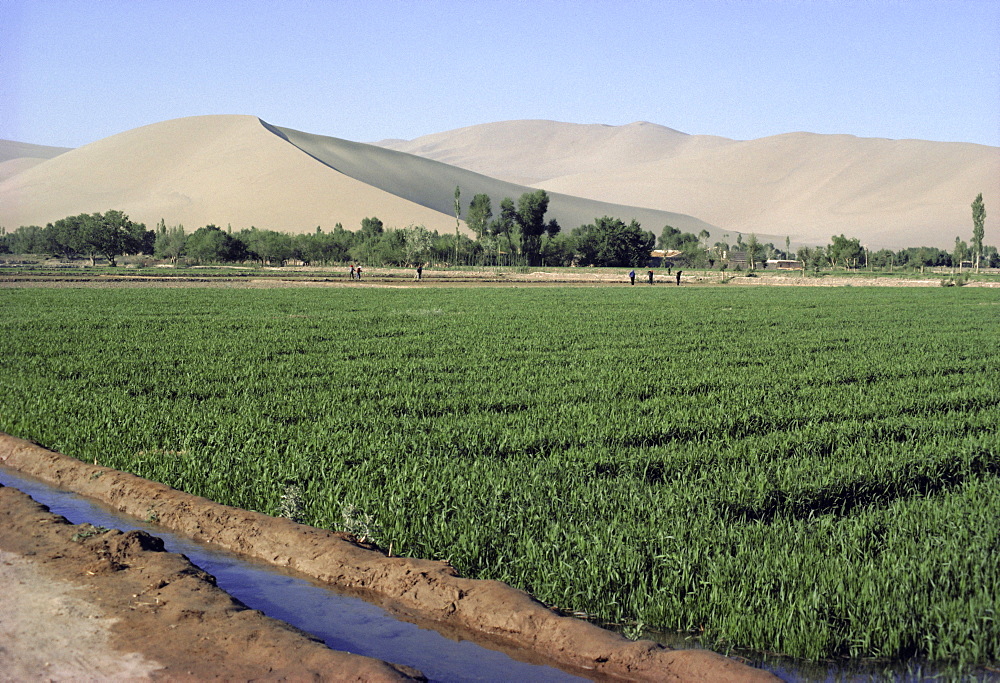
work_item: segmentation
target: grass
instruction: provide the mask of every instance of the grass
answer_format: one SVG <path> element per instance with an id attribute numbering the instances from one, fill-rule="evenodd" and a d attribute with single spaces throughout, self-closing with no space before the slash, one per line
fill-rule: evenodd
<path id="1" fill-rule="evenodd" d="M 292 512 L 310 524 L 372 536 L 395 553 L 450 560 L 465 575 L 506 581 L 558 606 L 655 629 L 695 633 L 714 647 L 738 646 L 814 659 L 838 656 L 980 664 L 1000 660 L 1000 628 L 996 618 L 1000 541 L 1000 385 L 1000 319 L 993 291 L 967 288 L 635 288 L 254 290 L 5 290 L 0 297 L 0 429 L 89 461 L 123 469 L 224 503 L 275 514 Z"/>

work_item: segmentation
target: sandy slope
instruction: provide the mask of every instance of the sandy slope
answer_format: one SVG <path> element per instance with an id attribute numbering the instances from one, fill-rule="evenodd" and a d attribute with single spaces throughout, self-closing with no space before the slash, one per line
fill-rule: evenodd
<path id="1" fill-rule="evenodd" d="M 183 224 L 189 231 L 210 223 L 237 229 L 251 226 L 293 232 L 313 231 L 319 225 L 330 229 L 339 221 L 348 229 L 356 229 L 364 217 L 376 215 L 387 225 L 400 227 L 419 222 L 433 229 L 454 229 L 454 216 L 447 216 L 357 181 L 325 166 L 264 128 L 259 119 L 251 116 L 207 116 L 172 120 L 128 131 L 65 153 L 0 182 L 0 224 L 10 228 L 28 224 L 43 224 L 68 215 L 121 208 L 151 229 L 161 217 L 170 225 Z"/>
<path id="2" fill-rule="evenodd" d="M 265 127 L 328 166 L 352 178 L 448 216 L 453 229 L 454 191 L 457 186 L 462 190 L 463 213 L 476 194 L 490 195 L 494 213 L 498 213 L 503 198 L 517 199 L 534 188 L 497 179 L 415 155 L 388 150 L 375 146 L 273 126 L 265 123 Z M 567 230 L 593 221 L 601 216 L 612 216 L 625 221 L 636 220 L 648 230 L 659 233 L 666 224 L 696 233 L 703 229 L 721 233 L 719 228 L 691 216 L 668 211 L 598 201 L 551 191 L 546 220 L 554 219 Z"/>
<path id="3" fill-rule="evenodd" d="M 10 161 L 9 160 L 22 158 L 47 159 L 53 158 L 72 149 L 70 148 L 56 147 L 26 143 L 8 140 L 0 140 L 0 162 Z"/>
<path id="4" fill-rule="evenodd" d="M 1000 184 L 1000 148 L 966 144 L 795 133 L 748 141 L 689 135 L 647 122 L 618 126 L 565 124 L 549 121 L 513 121 L 475 126 L 407 141 L 384 141 L 384 148 L 271 126 L 252 116 L 208 116 L 172 120 L 128 131 L 72 151 L 0 141 L 0 226 L 41 225 L 68 215 L 119 208 L 151 227 L 162 218 L 192 230 L 209 223 L 300 232 L 341 224 L 355 230 L 365 216 L 378 216 L 389 228 L 420 224 L 443 233 L 456 229 L 452 204 L 455 185 L 460 186 L 465 207 L 477 192 L 491 195 L 496 212 L 503 197 L 515 198 L 532 186 L 545 188 L 552 197 L 548 215 L 567 230 L 605 215 L 638 220 L 644 228 L 658 233 L 666 223 L 693 233 L 707 228 L 712 240 L 736 241 L 732 231 L 755 232 L 763 241 L 826 244 L 834 233 L 857 237 L 870 248 L 928 245 L 951 249 L 956 236 L 971 239 L 971 201 L 981 191 L 987 207 L 986 244 L 1000 244 Z"/>
<path id="5" fill-rule="evenodd" d="M 794 133 L 743 142 L 710 136 L 692 136 L 661 126 L 642 122 L 621 126 L 563 124 L 549 121 L 512 121 L 465 128 L 406 141 L 386 141 L 380 144 L 502 178 L 524 182 L 550 190 L 618 203 L 671 209 L 732 230 L 791 237 L 793 241 L 826 243 L 833 233 L 860 237 L 868 246 L 897 248 L 922 244 L 950 249 L 956 236 L 971 238 L 971 201 L 982 191 L 987 208 L 986 243 L 1000 243 L 1000 223 L 989 210 L 1000 201 L 1000 148 L 972 144 L 859 138 L 853 136 Z"/>
<path id="6" fill-rule="evenodd" d="M 0 181 L 4 180 L 70 150 L 70 148 L 55 147 L 31 144 L 7 140 L 0 140 Z"/>
<path id="7" fill-rule="evenodd" d="M 456 226 L 453 205 L 454 187 L 462 187 L 465 207 L 477 192 L 491 193 L 497 211 L 503 197 L 516 198 L 532 188 L 512 184 L 426 159 L 373 146 L 276 127 L 249 116 L 208 116 L 172 120 L 124 132 L 40 163 L 29 164 L 22 158 L 11 160 L 7 169 L 0 165 L 0 224 L 12 229 L 25 224 L 43 225 L 68 215 L 119 208 L 151 228 L 162 218 L 170 225 L 182 224 L 190 230 L 212 223 L 237 229 L 250 226 L 298 233 L 342 223 L 346 229 L 357 229 L 365 216 L 378 216 L 388 228 L 420 224 L 440 232 L 451 232 Z M 647 229 L 660 230 L 666 223 L 691 231 L 718 229 L 692 217 L 659 210 L 621 206 L 561 195 L 553 197 L 547 214 L 569 229 L 603 215 L 639 220 Z"/>

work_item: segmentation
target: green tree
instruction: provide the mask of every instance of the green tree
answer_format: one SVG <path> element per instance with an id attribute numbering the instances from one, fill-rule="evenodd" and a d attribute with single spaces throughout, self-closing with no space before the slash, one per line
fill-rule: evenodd
<path id="1" fill-rule="evenodd" d="M 401 231 L 404 239 L 404 252 L 407 265 L 415 265 L 423 262 L 429 257 L 432 243 L 430 231 L 424 225 L 411 225 Z"/>
<path id="2" fill-rule="evenodd" d="M 842 263 L 845 268 L 849 268 L 857 264 L 863 255 L 863 249 L 858 238 L 847 238 L 842 234 L 839 236 L 833 236 L 831 244 L 827 248 L 827 254 L 831 266 L 835 267 L 838 263 Z"/>
<path id="3" fill-rule="evenodd" d="M 627 225 L 619 219 L 605 216 L 592 223 L 578 227 L 571 232 L 572 245 L 577 262 L 581 265 L 587 265 L 615 267 L 631 267 L 644 266 L 649 260 L 656 238 L 652 232 L 642 230 L 640 225 L 634 220 Z"/>
<path id="4" fill-rule="evenodd" d="M 910 247 L 899 251 L 897 255 L 898 261 L 900 265 L 906 265 L 913 268 L 920 268 L 938 266 L 948 266 L 951 262 L 952 255 L 948 252 L 935 247 Z"/>
<path id="5" fill-rule="evenodd" d="M 367 217 L 361 220 L 361 227 L 357 236 L 359 240 L 364 241 L 377 240 L 384 232 L 384 226 L 381 220 L 375 217 Z"/>
<path id="6" fill-rule="evenodd" d="M 968 245 L 956 235 L 952 256 L 952 267 L 957 267 L 961 271 L 963 262 L 968 258 L 970 251 Z"/>
<path id="7" fill-rule="evenodd" d="M 873 253 L 869 253 L 868 262 L 875 268 L 889 268 L 891 269 L 896 262 L 896 256 L 893 251 L 886 249 L 882 249 Z"/>
<path id="8" fill-rule="evenodd" d="M 345 262 L 349 260 L 354 233 L 345 230 L 339 222 L 330 233 L 326 233 L 320 228 L 313 234 L 297 236 L 293 247 L 294 252 L 304 261 L 310 263 L 321 263 L 325 265 Z"/>
<path id="9" fill-rule="evenodd" d="M 92 219 L 87 213 L 74 216 L 65 217 L 47 225 L 44 232 L 45 246 L 44 251 L 68 259 L 74 258 L 84 251 L 83 236 L 86 223 Z M 18 253 L 32 253 L 30 252 L 14 252 Z"/>
<path id="10" fill-rule="evenodd" d="M 544 190 L 539 189 L 533 192 L 527 192 L 521 195 L 518 202 L 518 207 L 515 219 L 520 232 L 520 250 L 530 265 L 538 265 L 541 246 L 541 237 L 546 231 L 546 224 L 544 218 L 549 202 L 549 197 Z"/>
<path id="11" fill-rule="evenodd" d="M 982 196 L 980 192 L 972 204 L 973 230 L 973 235 L 971 245 L 975 262 L 975 266 L 976 272 L 979 272 L 980 263 L 983 251 L 984 225 L 986 213 Z"/>
<path id="12" fill-rule="evenodd" d="M 97 213 L 86 216 L 82 215 L 77 217 L 78 221 L 74 224 L 79 233 L 76 242 L 78 251 L 89 256 L 92 265 L 96 265 L 96 259 L 98 255 L 105 257 L 114 268 L 117 256 L 130 253 L 139 253 L 143 250 L 145 239 L 145 224 L 132 222 L 126 214 L 118 210 L 110 210 L 103 214 Z"/>
<path id="13" fill-rule="evenodd" d="M 692 233 L 682 231 L 669 225 L 665 225 L 663 228 L 657 241 L 658 247 L 665 250 L 693 251 L 701 247 L 701 238 Z"/>
<path id="14" fill-rule="evenodd" d="M 461 206 L 461 201 L 460 199 L 461 195 L 460 186 L 456 186 L 454 196 L 454 208 L 456 220 L 455 245 L 455 263 L 457 264 L 459 259 L 459 255 L 458 251 L 459 245 Z"/>
<path id="15" fill-rule="evenodd" d="M 544 265 L 569 266 L 573 264 L 574 258 L 574 241 L 571 235 L 559 234 L 551 237 L 544 242 L 542 247 L 541 256 Z"/>
<path id="16" fill-rule="evenodd" d="M 293 256 L 293 242 L 290 235 L 271 230 L 263 230 L 252 227 L 238 232 L 235 238 L 244 245 L 249 256 L 254 260 L 271 265 L 283 265 L 284 261 Z"/>
<path id="17" fill-rule="evenodd" d="M 748 241 L 746 244 L 746 250 L 749 267 L 751 271 L 756 270 L 756 264 L 761 252 L 762 247 L 757 238 L 755 233 L 751 233 Z"/>
<path id="18" fill-rule="evenodd" d="M 466 220 L 467 225 L 476 235 L 478 239 L 482 239 L 487 233 L 492 215 L 491 199 L 489 195 L 480 193 L 474 196 L 467 211 Z"/>
<path id="19" fill-rule="evenodd" d="M 156 258 L 163 259 L 167 259 L 176 264 L 179 258 L 183 256 L 186 239 L 186 235 L 183 225 L 172 226 L 168 228 L 165 224 L 165 220 L 161 219 L 156 231 L 155 241 L 153 247 L 153 253 Z"/>
<path id="20" fill-rule="evenodd" d="M 508 250 L 510 252 L 514 251 L 513 241 L 515 236 L 514 233 L 517 228 L 517 210 L 512 199 L 508 197 L 501 201 L 500 213 L 491 224 L 490 229 L 491 234 L 506 241 Z"/>
<path id="21" fill-rule="evenodd" d="M 730 249 L 730 245 L 724 241 L 717 241 L 712 247 L 709 253 L 716 262 L 722 262 L 725 267 L 727 261 Z"/>
<path id="22" fill-rule="evenodd" d="M 59 252 L 52 250 L 47 233 L 53 224 L 49 224 L 45 229 L 36 225 L 22 226 L 11 232 L 6 234 L 6 241 L 8 253 L 17 254 L 36 254 L 47 253 L 58 254 Z"/>
<path id="23" fill-rule="evenodd" d="M 372 263 L 397 266 L 408 265 L 406 234 L 404 230 L 390 229 L 384 232 L 381 238 L 373 246 L 369 253 L 368 261 Z"/>
<path id="24" fill-rule="evenodd" d="M 985 245 L 982 261 L 988 268 L 1000 268 L 1000 251 L 994 246 Z"/>
<path id="25" fill-rule="evenodd" d="M 819 273 L 824 264 L 826 257 L 824 248 L 820 246 L 812 247 L 804 245 L 797 250 L 798 259 L 803 262 L 803 275 L 807 269 L 812 271 Z"/>
<path id="26" fill-rule="evenodd" d="M 197 230 L 188 237 L 186 244 L 187 257 L 199 263 L 214 263 L 241 260 L 245 255 L 245 245 L 225 232 L 215 225 L 208 225 Z"/>

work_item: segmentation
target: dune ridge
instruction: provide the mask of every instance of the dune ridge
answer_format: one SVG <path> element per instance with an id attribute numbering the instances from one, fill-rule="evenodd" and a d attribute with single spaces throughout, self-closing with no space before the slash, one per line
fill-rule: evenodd
<path id="1" fill-rule="evenodd" d="M 0 163 L 16 159 L 27 158 L 43 160 L 53 158 L 72 149 L 70 148 L 49 146 L 13 141 L 12 140 L 0 139 Z"/>
<path id="2" fill-rule="evenodd" d="M 8 140 L 0 140 L 0 181 L 2 181 L 70 150 L 71 148 L 56 147 L 19 142 Z"/>
<path id="3" fill-rule="evenodd" d="M 494 214 L 499 213 L 500 202 L 507 196 L 515 200 L 523 193 L 534 191 L 532 187 L 504 181 L 415 155 L 393 151 L 370 145 L 278 127 L 264 122 L 265 127 L 329 167 L 361 182 L 445 215 L 450 214 L 451 228 L 454 229 L 454 190 L 460 187 L 463 214 L 475 194 L 490 194 Z M 705 229 L 722 234 L 720 229 L 691 216 L 660 210 L 603 202 L 551 191 L 546 219 L 556 219 L 564 229 L 573 228 L 606 215 L 628 221 L 635 219 L 647 229 L 659 233 L 665 225 L 695 232 Z"/>
<path id="4" fill-rule="evenodd" d="M 293 233 L 310 232 L 320 226 L 329 229 L 339 222 L 347 229 L 358 229 L 363 218 L 376 215 L 388 228 L 420 224 L 443 233 L 456 229 L 453 202 L 455 186 L 461 187 L 464 207 L 481 191 L 492 195 L 496 211 L 503 196 L 517 197 L 533 188 L 500 181 L 435 161 L 374 146 L 277 127 L 252 116 L 205 116 L 170 120 L 121 133 L 38 163 L 12 169 L 11 175 L 0 182 L 0 224 L 12 230 L 21 225 L 43 225 L 68 215 L 119 208 L 151 228 L 162 218 L 169 225 L 182 224 L 191 231 L 209 223 L 239 229 L 250 226 Z M 606 214 L 640 221 L 647 229 L 660 230 L 667 223 L 694 231 L 719 229 L 692 217 L 669 212 L 617 205 L 553 194 L 548 216 L 568 229 Z"/>
<path id="5" fill-rule="evenodd" d="M 1000 244 L 1000 222 L 995 207 L 1000 198 L 1000 148 L 969 144 L 794 133 L 747 141 L 685 133 L 645 121 L 619 126 L 534 121 L 511 121 L 473 126 L 405 141 L 397 140 L 366 144 L 279 127 L 252 116 L 199 116 L 167 121 L 127 131 L 74 150 L 0 141 L 0 226 L 43 225 L 68 215 L 119 208 L 151 228 L 160 220 L 192 230 L 210 223 L 240 229 L 249 226 L 298 233 L 341 225 L 357 230 L 363 218 L 376 215 L 388 227 L 424 226 L 443 233 L 455 230 L 454 187 L 462 189 L 463 212 L 477 192 L 490 195 L 497 213 L 501 199 L 542 187 L 552 196 L 547 218 L 555 218 L 566 231 L 605 215 L 636 221 L 658 234 L 666 224 L 689 232 L 710 231 L 710 241 L 735 241 L 738 232 L 755 233 L 764 242 L 825 245 L 834 233 L 857 237 L 870 249 L 930 245 L 950 250 L 956 236 L 968 241 L 972 232 L 970 202 L 981 191 L 987 208 L 986 244 Z"/>
<path id="6" fill-rule="evenodd" d="M 826 243 L 833 234 L 856 236 L 872 248 L 927 245 L 950 249 L 956 236 L 969 240 L 972 228 L 970 203 L 982 191 L 987 208 L 986 243 L 1000 243 L 1000 222 L 991 219 L 989 207 L 1000 203 L 1000 148 L 964 143 L 859 138 L 854 136 L 793 133 L 746 141 L 684 133 L 643 121 L 623 126 L 568 124 L 549 121 L 510 121 L 469 127 L 404 141 L 384 141 L 377 144 L 439 160 L 504 179 L 517 180 L 548 190 L 617 203 L 659 208 L 666 206 L 734 231 L 790 237 L 793 243 Z"/>
<path id="7" fill-rule="evenodd" d="M 182 224 L 190 231 L 210 223 L 236 229 L 252 226 L 290 232 L 305 232 L 342 223 L 347 229 L 356 229 L 364 217 L 376 215 L 390 226 L 417 223 L 444 225 L 438 213 L 358 182 L 317 162 L 264 128 L 256 116 L 205 116 L 171 120 L 127 131 L 62 154 L 0 182 L 0 223 L 11 229 L 20 225 L 44 224 L 67 215 L 120 208 L 151 229 L 162 217 L 168 225 Z"/>

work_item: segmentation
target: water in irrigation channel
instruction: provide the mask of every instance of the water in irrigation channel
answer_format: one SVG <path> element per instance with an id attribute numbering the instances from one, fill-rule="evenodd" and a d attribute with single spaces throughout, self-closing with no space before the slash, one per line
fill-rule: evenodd
<path id="1" fill-rule="evenodd" d="M 469 641 L 455 641 L 435 632 L 398 619 L 379 607 L 261 563 L 231 554 L 139 521 L 72 492 L 62 491 L 0 466 L 0 484 L 16 488 L 75 524 L 84 523 L 127 531 L 140 528 L 163 539 L 166 550 L 186 555 L 193 563 L 216 577 L 218 586 L 253 609 L 290 624 L 323 640 L 331 648 L 418 668 L 432 681 L 556 681 L 581 680 L 558 669 L 524 663 Z M 852 660 L 824 663 L 809 663 L 778 656 L 740 651 L 732 653 L 750 665 L 772 672 L 785 681 L 900 681 L 953 679 L 998 680 L 990 670 L 948 671 L 918 663 L 884 663 Z M 681 636 L 645 631 L 641 636 L 677 648 L 701 647 L 697 641 Z"/>
<path id="2" fill-rule="evenodd" d="M 290 624 L 323 640 L 328 647 L 417 668 L 433 681 L 565 681 L 581 679 L 555 668 L 524 663 L 469 641 L 452 640 L 438 633 L 398 619 L 379 607 L 272 568 L 146 524 L 73 493 L 60 490 L 0 467 L 0 484 L 18 489 L 74 524 L 86 523 L 124 531 L 142 529 L 162 539 L 167 551 L 184 554 L 197 566 L 216 577 L 218 586 L 251 608 Z"/>

